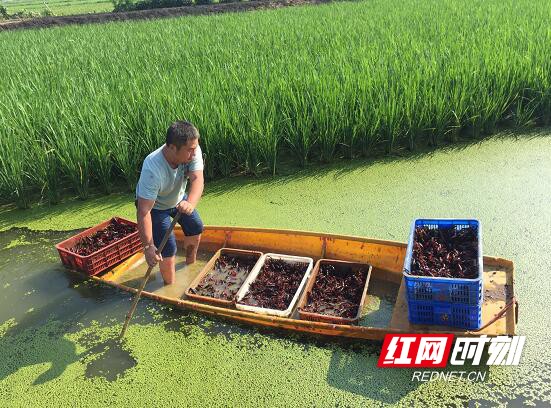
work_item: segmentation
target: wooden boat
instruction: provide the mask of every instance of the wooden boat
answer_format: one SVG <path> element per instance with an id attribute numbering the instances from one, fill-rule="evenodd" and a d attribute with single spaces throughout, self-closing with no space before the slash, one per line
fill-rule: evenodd
<path id="1" fill-rule="evenodd" d="M 386 333 L 450 333 L 463 336 L 477 336 L 483 334 L 491 336 L 515 334 L 518 310 L 518 305 L 514 296 L 514 266 L 512 261 L 484 255 L 484 284 L 483 325 L 481 329 L 473 331 L 441 326 L 415 325 L 409 323 L 406 297 L 402 274 L 403 265 L 406 249 L 405 243 L 359 237 L 300 231 L 235 227 L 210 226 L 205 229 L 202 237 L 197 264 L 183 268 L 177 263 L 177 281 L 172 285 L 164 286 L 160 277 L 147 284 L 142 296 L 179 307 L 254 325 L 332 336 L 379 340 L 383 339 Z M 289 318 L 277 317 L 242 311 L 229 307 L 222 307 L 187 299 L 184 292 L 214 252 L 223 247 L 255 250 L 313 257 L 315 261 L 320 258 L 329 258 L 357 262 L 369 263 L 373 266 L 369 292 L 374 292 L 370 307 L 363 314 L 358 325 L 343 325 L 303 320 L 298 319 L 298 313 L 295 309 Z M 146 269 L 143 254 L 137 253 L 112 269 L 91 279 L 134 293 Z M 182 232 L 178 227 L 175 232 L 178 246 L 184 241 Z"/>

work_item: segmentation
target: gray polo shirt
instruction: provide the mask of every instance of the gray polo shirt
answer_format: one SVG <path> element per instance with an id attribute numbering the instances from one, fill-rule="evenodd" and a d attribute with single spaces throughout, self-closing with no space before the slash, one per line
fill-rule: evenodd
<path id="1" fill-rule="evenodd" d="M 203 170 L 204 166 L 201 149 L 199 145 L 197 146 L 194 157 L 190 163 L 179 165 L 177 169 L 173 169 L 166 160 L 162 152 L 163 145 L 148 155 L 143 162 L 141 173 L 136 189 L 136 198 L 141 198 L 151 200 L 155 200 L 154 209 L 163 210 L 174 208 L 183 198 L 185 193 L 189 172 Z"/>

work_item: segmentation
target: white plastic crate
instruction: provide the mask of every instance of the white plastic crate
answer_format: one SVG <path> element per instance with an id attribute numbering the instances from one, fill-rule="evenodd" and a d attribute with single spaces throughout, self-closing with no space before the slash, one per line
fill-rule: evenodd
<path id="1" fill-rule="evenodd" d="M 273 315 L 281 317 L 288 317 L 291 313 L 296 304 L 303 289 L 310 275 L 313 268 L 313 259 L 308 257 L 295 256 L 272 253 L 265 253 L 260 259 L 249 275 L 236 295 L 236 308 L 240 310 L 248 311 L 261 314 Z M 259 273 L 260 273 L 265 262 L 268 258 L 277 259 L 292 262 L 298 262 L 305 263 L 307 266 L 302 280 L 287 309 L 281 310 L 252 306 L 239 303 L 247 293 L 249 290 L 250 285 L 257 277 Z"/>

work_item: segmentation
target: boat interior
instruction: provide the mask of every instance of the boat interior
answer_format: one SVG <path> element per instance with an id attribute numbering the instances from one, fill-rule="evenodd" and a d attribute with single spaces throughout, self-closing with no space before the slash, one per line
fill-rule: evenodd
<path id="1" fill-rule="evenodd" d="M 180 228 L 174 230 L 179 247 L 176 257 L 176 282 L 165 286 L 158 268 L 154 268 L 142 295 L 163 302 L 245 322 L 294 330 L 350 337 L 381 339 L 385 333 L 428 333 L 443 332 L 461 335 L 511 335 L 515 333 L 517 305 L 513 305 L 514 311 L 509 311 L 480 331 L 473 331 L 443 326 L 409 324 L 407 302 L 402 272 L 406 248 L 406 243 L 311 232 L 233 227 L 206 227 L 202 237 L 196 263 L 186 266 L 184 252 L 182 248 L 183 234 Z M 268 316 L 237 310 L 233 307 L 221 307 L 187 298 L 185 292 L 217 250 L 223 247 L 312 257 L 315 262 L 321 258 L 367 263 L 373 266 L 365 303 L 357 325 L 332 324 L 300 320 L 296 306 L 289 318 Z M 498 315 L 513 299 L 514 267 L 511 261 L 499 258 L 484 256 L 484 302 L 482 310 L 483 327 Z M 143 254 L 138 253 L 112 269 L 92 278 L 135 293 L 148 269 Z"/>

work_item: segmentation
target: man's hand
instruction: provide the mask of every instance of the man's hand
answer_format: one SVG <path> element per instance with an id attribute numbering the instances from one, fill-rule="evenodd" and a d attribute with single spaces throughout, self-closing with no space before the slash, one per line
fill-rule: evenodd
<path id="1" fill-rule="evenodd" d="M 145 255 L 146 261 L 150 267 L 151 267 L 155 266 L 158 262 L 163 260 L 162 255 L 157 255 L 156 250 L 157 252 L 157 248 L 153 245 L 150 245 L 145 251 Z"/>
<path id="2" fill-rule="evenodd" d="M 179 212 L 187 215 L 191 215 L 195 208 L 193 204 L 188 201 L 184 200 L 181 201 L 181 202 L 177 204 L 176 208 Z"/>

